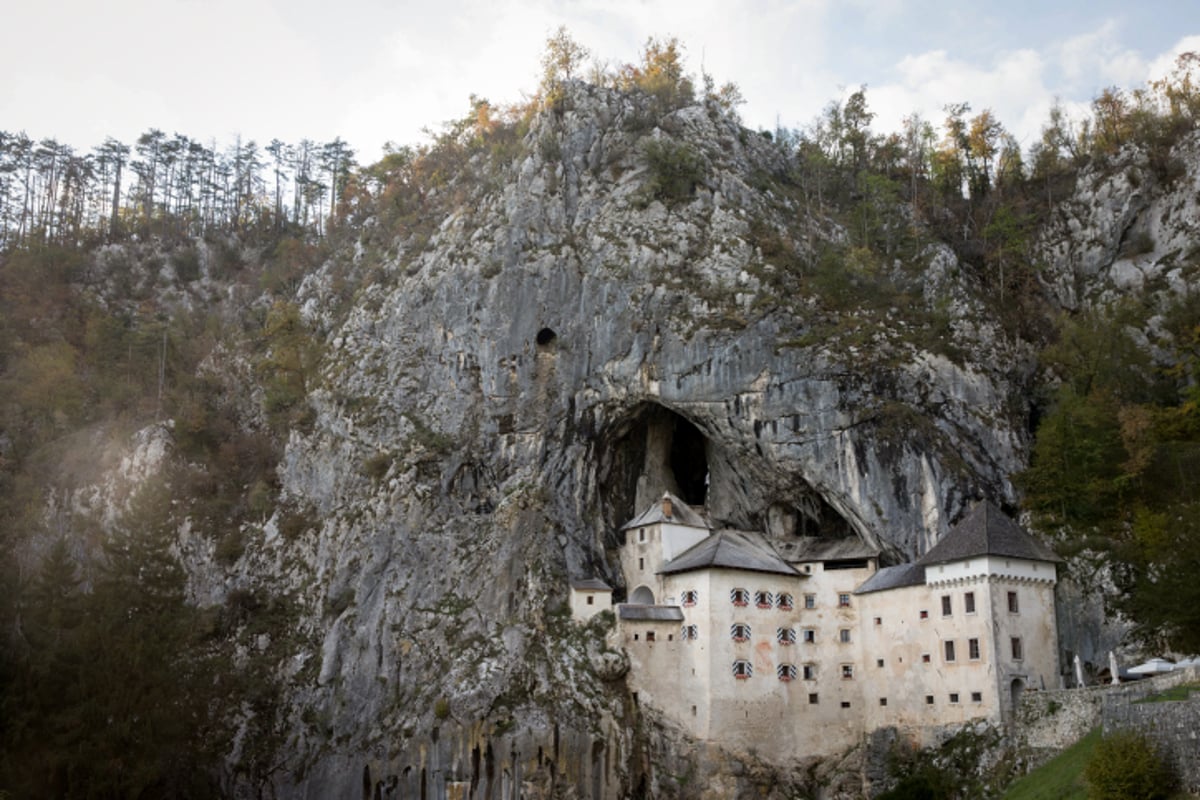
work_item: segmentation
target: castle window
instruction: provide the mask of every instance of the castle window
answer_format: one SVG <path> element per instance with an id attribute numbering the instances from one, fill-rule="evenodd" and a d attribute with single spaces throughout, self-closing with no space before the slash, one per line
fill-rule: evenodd
<path id="1" fill-rule="evenodd" d="M 755 605 L 761 609 L 769 609 L 773 607 L 774 603 L 774 599 L 771 593 L 766 591 L 755 591 Z"/>
<path id="2" fill-rule="evenodd" d="M 698 590 L 686 590 L 681 593 L 681 604 L 685 607 L 692 607 L 696 605 L 698 601 Z"/>
<path id="3" fill-rule="evenodd" d="M 925 695 L 925 701 L 927 705 L 934 705 L 934 695 Z"/>
<path id="4" fill-rule="evenodd" d="M 978 703 L 982 702 L 982 692 L 971 692 L 971 698 L 972 702 Z"/>
<path id="5" fill-rule="evenodd" d="M 643 528 L 638 531 L 639 538 L 639 542 L 645 542 L 645 529 Z"/>
<path id="6" fill-rule="evenodd" d="M 590 594 L 586 596 L 586 604 L 589 605 L 594 605 L 594 596 Z"/>
<path id="7" fill-rule="evenodd" d="M 879 704 L 882 708 L 888 705 L 888 702 L 886 697 L 882 697 L 880 698 L 879 699 Z"/>
<path id="8" fill-rule="evenodd" d="M 877 668 L 883 668 L 885 663 L 883 658 L 881 658 L 876 660 Z"/>
<path id="9" fill-rule="evenodd" d="M 698 640 L 698 626 L 693 624 L 691 625 L 685 625 L 681 627 L 680 636 L 681 634 L 681 640 Z"/>
<path id="10" fill-rule="evenodd" d="M 791 611 L 794 606 L 793 598 L 791 594 L 785 593 L 781 593 L 777 595 L 776 601 L 776 605 L 780 610 Z"/>
<path id="11" fill-rule="evenodd" d="M 955 661 L 955 642 L 952 640 L 948 640 L 944 642 L 944 652 L 946 662 L 951 662 Z"/>
<path id="12" fill-rule="evenodd" d="M 839 641 L 842 643 L 849 643 L 851 640 L 851 633 L 850 629 L 843 628 L 839 630 Z"/>
<path id="13" fill-rule="evenodd" d="M 734 623 L 731 627 L 731 638 L 736 642 L 747 642 L 751 637 L 751 627 L 745 623 Z"/>
<path id="14" fill-rule="evenodd" d="M 804 608 L 809 609 L 814 609 L 816 606 L 816 594 L 804 594 Z"/>
<path id="15" fill-rule="evenodd" d="M 815 629 L 803 629 L 803 642 L 806 644 L 815 644 Z"/>
<path id="16" fill-rule="evenodd" d="M 949 693 L 949 702 L 952 704 L 959 704 L 959 693 Z"/>
<path id="17" fill-rule="evenodd" d="M 816 680 L 816 665 L 811 663 L 803 665 L 803 676 L 804 680 Z"/>
<path id="18" fill-rule="evenodd" d="M 874 617 L 874 624 L 878 626 L 882 624 L 882 618 L 880 617 Z"/>
<path id="19" fill-rule="evenodd" d="M 846 709 L 851 707 L 851 705 L 850 701 L 842 701 L 840 705 L 841 705 L 841 708 Z"/>
<path id="20" fill-rule="evenodd" d="M 838 607 L 843 608 L 847 608 L 851 606 L 851 601 L 850 594 L 846 593 L 838 593 Z"/>
<path id="21" fill-rule="evenodd" d="M 844 679 L 853 679 L 853 665 L 849 664 L 842 664 L 841 667 L 841 677 Z"/>
<path id="22" fill-rule="evenodd" d="M 972 638 L 968 640 L 969 660 L 980 660 L 980 653 L 979 638 Z"/>
<path id="23" fill-rule="evenodd" d="M 794 664 L 780 664 L 777 668 L 777 676 L 780 681 L 787 682 L 795 680 L 797 676 L 797 670 Z"/>
<path id="24" fill-rule="evenodd" d="M 743 588 L 733 588 L 730 593 L 731 601 L 735 607 L 744 607 L 748 605 L 750 597 L 749 591 Z"/>
<path id="25" fill-rule="evenodd" d="M 931 655 L 928 653 L 922 653 L 922 663 L 931 663 Z"/>
<path id="26" fill-rule="evenodd" d="M 639 557 L 638 562 L 639 570 L 644 570 L 644 558 Z"/>
<path id="27" fill-rule="evenodd" d="M 737 680 L 745 680 L 752 676 L 753 669 L 750 661 L 740 660 L 733 661 L 732 669 L 733 675 Z"/>
<path id="28" fill-rule="evenodd" d="M 922 620 L 928 620 L 928 611 L 923 609 L 919 611 L 919 618 Z"/>
<path id="29" fill-rule="evenodd" d="M 808 700 L 809 704 L 819 704 L 819 695 L 816 693 L 810 693 L 808 696 Z"/>
<path id="30" fill-rule="evenodd" d="M 975 595 L 973 591 L 964 593 L 964 608 L 966 614 L 976 614 Z"/>
<path id="31" fill-rule="evenodd" d="M 777 641 L 783 645 L 791 645 L 796 643 L 796 632 L 794 628 L 788 627 L 781 627 L 777 629 Z"/>
<path id="32" fill-rule="evenodd" d="M 1015 591 L 1009 591 L 1007 594 L 1007 604 L 1009 613 L 1015 614 L 1019 612 L 1019 606 L 1017 592 Z"/>
<path id="33" fill-rule="evenodd" d="M 952 609 L 951 598 L 948 594 L 941 597 L 941 602 L 942 616 L 947 617 L 952 615 Z"/>
<path id="34" fill-rule="evenodd" d="M 656 633 L 653 631 L 648 631 L 646 634 L 646 642 L 654 642 L 656 639 Z"/>
<path id="35" fill-rule="evenodd" d="M 1013 660 L 1023 660 L 1023 649 L 1021 637 L 1011 637 L 1011 648 Z"/>

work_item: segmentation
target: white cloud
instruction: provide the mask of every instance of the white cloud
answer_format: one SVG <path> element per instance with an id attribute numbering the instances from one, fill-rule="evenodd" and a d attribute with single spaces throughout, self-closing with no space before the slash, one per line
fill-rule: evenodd
<path id="1" fill-rule="evenodd" d="M 1097 29 L 1068 39 L 1057 47 L 1057 61 L 1071 88 L 1089 90 L 1094 94 L 1100 88 L 1112 85 L 1125 87 L 1140 84 L 1146 75 L 1147 65 L 1143 58 L 1135 51 L 1121 45 L 1118 39 L 1121 27 L 1113 20 L 1107 20 Z"/>

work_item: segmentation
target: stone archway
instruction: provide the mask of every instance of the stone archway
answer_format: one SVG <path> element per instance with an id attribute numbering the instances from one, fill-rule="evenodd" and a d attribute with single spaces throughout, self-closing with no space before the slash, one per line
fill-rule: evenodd
<path id="1" fill-rule="evenodd" d="M 1022 696 L 1025 688 L 1025 681 L 1021 678 L 1014 678 L 1011 683 L 1010 690 L 1011 712 L 1015 716 Z"/>
<path id="2" fill-rule="evenodd" d="M 646 605 L 655 605 L 655 599 L 652 590 L 648 587 L 644 585 L 640 585 L 631 593 L 629 601 L 631 604 Z"/>

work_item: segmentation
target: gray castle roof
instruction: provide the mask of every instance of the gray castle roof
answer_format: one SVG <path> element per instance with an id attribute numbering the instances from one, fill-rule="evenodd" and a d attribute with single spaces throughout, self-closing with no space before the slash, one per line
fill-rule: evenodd
<path id="1" fill-rule="evenodd" d="M 924 584 L 925 580 L 925 567 L 919 563 L 907 563 L 901 565 L 886 567 L 880 569 L 855 590 L 855 594 L 862 594 Z"/>
<path id="2" fill-rule="evenodd" d="M 618 604 L 618 616 L 620 620 L 641 621 L 682 621 L 684 617 L 681 608 L 677 606 L 629 604 Z"/>
<path id="3" fill-rule="evenodd" d="M 742 531 L 722 530 L 706 538 L 664 565 L 658 574 L 672 574 L 708 568 L 727 568 L 795 576 L 800 574 L 779 556 L 761 535 Z"/>
<path id="4" fill-rule="evenodd" d="M 916 563 L 924 565 L 941 564 L 986 555 L 992 555 L 1038 561 L 1061 562 L 1061 558 L 1047 546 L 1034 538 L 988 500 L 977 505 Z"/>
<path id="5" fill-rule="evenodd" d="M 591 591 L 611 591 L 612 587 L 602 580 L 597 578 L 588 578 L 584 579 L 574 579 L 570 581 L 571 589 Z"/>
<path id="6" fill-rule="evenodd" d="M 703 518 L 682 500 L 670 493 L 663 494 L 671 501 L 672 514 L 669 518 L 663 514 L 662 502 L 661 498 L 657 500 L 634 519 L 622 526 L 621 531 L 662 522 L 685 525 L 693 527 L 707 528 L 708 526 Z"/>

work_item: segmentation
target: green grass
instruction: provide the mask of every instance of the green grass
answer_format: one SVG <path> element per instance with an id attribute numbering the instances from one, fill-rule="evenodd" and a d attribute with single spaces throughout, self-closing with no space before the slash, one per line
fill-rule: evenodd
<path id="1" fill-rule="evenodd" d="M 1003 800 L 1086 800 L 1088 792 L 1082 776 L 1085 767 L 1101 737 L 1101 730 L 1097 727 L 1076 743 L 1050 761 L 1013 783 L 1003 795 Z"/>

